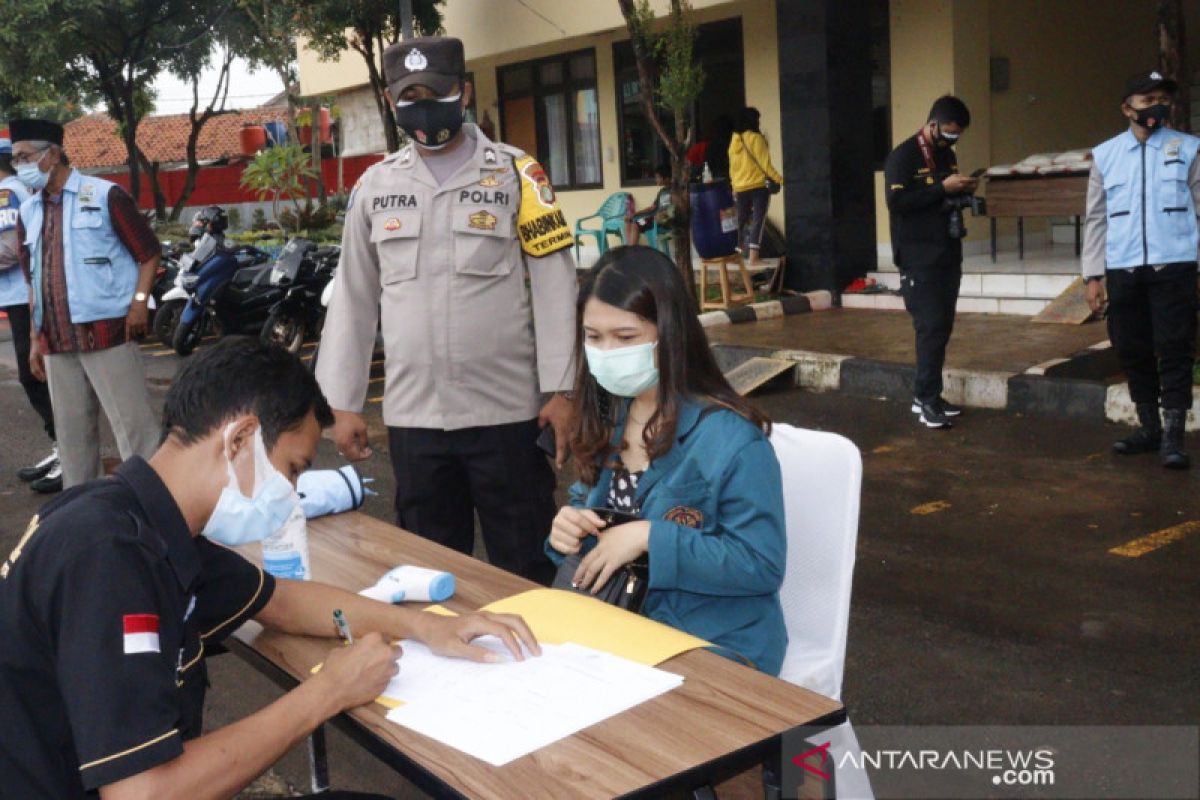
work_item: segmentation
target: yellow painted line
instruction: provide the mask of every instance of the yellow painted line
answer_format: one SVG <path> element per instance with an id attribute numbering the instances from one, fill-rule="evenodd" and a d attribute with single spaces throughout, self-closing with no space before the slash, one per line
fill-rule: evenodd
<path id="1" fill-rule="evenodd" d="M 382 395 L 378 397 L 369 398 L 368 402 L 375 404 L 381 403 L 384 399 Z"/>
<path id="2" fill-rule="evenodd" d="M 378 383 L 385 380 L 384 375 L 379 377 L 370 379 L 368 382 L 368 385 Z"/>
<path id="3" fill-rule="evenodd" d="M 1108 552 L 1112 554 L 1131 558 L 1139 557 L 1183 538 L 1200 530 L 1200 521 L 1190 521 L 1166 528 L 1131 541 L 1118 547 L 1111 548 Z"/>
<path id="4" fill-rule="evenodd" d="M 161 357 L 166 356 L 175 355 L 175 351 L 173 350 L 166 350 L 158 352 L 151 353 L 147 354 L 153 357 Z"/>
<path id="5" fill-rule="evenodd" d="M 888 445 L 883 445 L 873 449 L 872 452 L 874 454 L 883 454 L 893 452 L 895 449 L 895 447 Z"/>
<path id="6" fill-rule="evenodd" d="M 927 515 L 939 512 L 948 508 L 952 505 L 945 501 L 940 500 L 918 505 L 910 510 L 910 514 L 917 515 Z"/>

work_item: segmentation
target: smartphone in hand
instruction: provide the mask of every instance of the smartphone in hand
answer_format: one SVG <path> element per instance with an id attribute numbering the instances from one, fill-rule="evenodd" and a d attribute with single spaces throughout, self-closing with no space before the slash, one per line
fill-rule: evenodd
<path id="1" fill-rule="evenodd" d="M 536 446 L 553 459 L 557 459 L 557 451 L 556 440 L 553 425 L 547 424 L 541 430 L 536 440 Z"/>

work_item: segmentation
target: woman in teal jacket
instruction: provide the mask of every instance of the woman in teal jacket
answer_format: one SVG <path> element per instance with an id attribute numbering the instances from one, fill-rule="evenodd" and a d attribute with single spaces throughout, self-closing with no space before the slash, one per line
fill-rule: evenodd
<path id="1" fill-rule="evenodd" d="M 770 423 L 761 412 L 732 389 L 715 363 L 692 301 L 673 262 L 653 248 L 620 247 L 605 253 L 585 279 L 578 300 L 577 375 L 575 384 L 576 428 L 570 444 L 581 479 L 571 490 L 571 503 L 558 513 L 545 549 L 556 563 L 573 553 L 586 552 L 573 583 L 597 592 L 619 567 L 649 553 L 649 590 L 643 610 L 647 616 L 710 641 L 726 656 L 744 658 L 766 673 L 777 674 L 788 642 L 778 595 L 785 563 L 786 543 L 780 469 L 767 436 Z M 608 528 L 590 508 L 607 508 L 636 513 L 642 520 Z"/>

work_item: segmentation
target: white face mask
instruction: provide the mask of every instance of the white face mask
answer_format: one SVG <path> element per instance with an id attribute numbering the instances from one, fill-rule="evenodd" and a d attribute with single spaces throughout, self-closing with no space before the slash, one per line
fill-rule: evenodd
<path id="1" fill-rule="evenodd" d="M 232 461 L 228 456 L 229 439 L 233 426 L 232 422 L 224 430 L 228 480 L 208 521 L 201 533 L 212 541 L 231 547 L 262 540 L 281 528 L 300 501 L 292 485 L 271 463 L 267 455 L 260 426 L 254 433 L 253 448 L 254 472 L 250 497 L 242 493 Z"/>
<path id="2" fill-rule="evenodd" d="M 49 172 L 43 172 L 39 166 L 49 151 L 45 149 L 36 161 L 19 164 L 15 168 L 18 179 L 33 191 L 40 191 L 48 184 Z"/>
<path id="3" fill-rule="evenodd" d="M 659 382 L 659 374 L 655 359 L 657 341 L 605 350 L 585 344 L 584 348 L 589 370 L 599 385 L 611 394 L 624 397 L 636 397 Z"/>

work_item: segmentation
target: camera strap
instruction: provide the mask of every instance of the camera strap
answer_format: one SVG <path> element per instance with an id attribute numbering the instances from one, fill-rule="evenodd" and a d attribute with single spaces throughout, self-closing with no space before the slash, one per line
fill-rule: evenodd
<path id="1" fill-rule="evenodd" d="M 916 139 L 926 166 L 931 174 L 936 172 L 936 169 L 931 142 L 927 138 L 928 132 L 927 127 L 922 127 L 917 133 Z"/>

